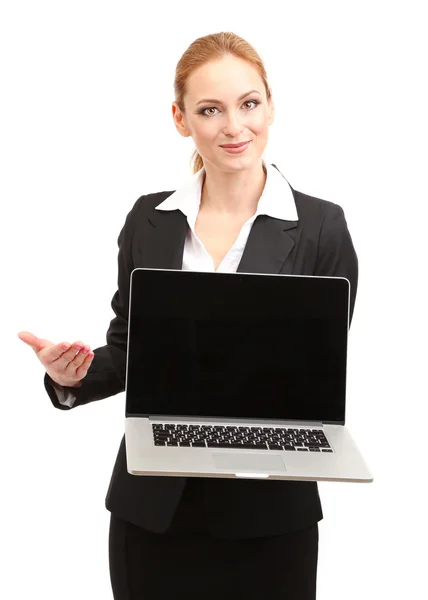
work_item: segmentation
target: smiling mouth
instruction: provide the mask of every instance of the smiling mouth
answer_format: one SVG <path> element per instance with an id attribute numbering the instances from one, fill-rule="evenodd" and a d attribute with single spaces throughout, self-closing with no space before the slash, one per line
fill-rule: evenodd
<path id="1" fill-rule="evenodd" d="M 251 141 L 247 141 L 237 144 L 227 144 L 221 145 L 221 147 L 226 148 L 238 148 L 245 145 L 249 143 Z"/>

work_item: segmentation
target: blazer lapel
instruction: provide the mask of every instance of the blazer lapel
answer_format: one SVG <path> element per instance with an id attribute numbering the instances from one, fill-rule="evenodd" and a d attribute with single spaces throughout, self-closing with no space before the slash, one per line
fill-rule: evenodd
<path id="1" fill-rule="evenodd" d="M 297 227 L 297 221 L 288 221 L 277 219 L 265 215 L 261 215 L 256 218 L 251 229 L 243 255 L 237 270 L 238 272 L 247 273 L 254 273 L 275 274 L 280 272 L 291 273 L 292 267 L 292 263 L 285 265 L 286 261 L 295 243 L 293 237 L 286 232 Z"/>
<path id="2" fill-rule="evenodd" d="M 182 269 L 182 264 L 185 240 L 188 229 L 187 217 L 180 210 L 168 211 L 161 211 L 153 210 L 149 218 L 151 225 L 151 234 L 146 241 L 144 256 L 148 257 L 145 261 L 147 267 L 163 269 Z"/>

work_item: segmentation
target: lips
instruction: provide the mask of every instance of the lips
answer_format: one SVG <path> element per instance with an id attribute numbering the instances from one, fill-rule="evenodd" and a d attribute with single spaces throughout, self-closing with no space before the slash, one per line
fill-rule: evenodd
<path id="1" fill-rule="evenodd" d="M 247 144 L 250 141 L 244 141 L 244 142 L 236 144 L 229 144 L 221 145 L 221 147 L 226 148 L 238 148 Z"/>

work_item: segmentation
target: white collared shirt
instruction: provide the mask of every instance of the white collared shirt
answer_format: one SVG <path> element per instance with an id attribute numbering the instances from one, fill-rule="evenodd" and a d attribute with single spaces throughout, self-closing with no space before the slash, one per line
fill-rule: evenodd
<path id="1" fill-rule="evenodd" d="M 276 168 L 263 162 L 266 169 L 266 182 L 261 196 L 258 203 L 256 213 L 244 223 L 235 242 L 218 267 L 216 272 L 236 272 L 240 262 L 253 224 L 258 215 L 267 215 L 276 219 L 298 221 L 298 215 L 292 191 L 287 181 Z M 213 260 L 195 233 L 195 225 L 199 210 L 201 199 L 202 184 L 204 179 L 205 171 L 203 167 L 163 202 L 157 206 L 156 210 L 170 211 L 179 209 L 186 217 L 189 225 L 189 230 L 184 247 L 182 269 L 186 270 L 211 272 L 215 271 Z M 70 390 L 55 388 L 60 403 L 72 407 L 76 398 Z"/>
<path id="2" fill-rule="evenodd" d="M 295 221 L 299 219 L 292 191 L 287 181 L 279 171 L 271 165 L 266 165 L 263 160 L 266 171 L 266 182 L 261 196 L 259 200 L 256 213 L 244 223 L 234 244 L 217 268 L 217 272 L 236 272 L 244 251 L 252 225 L 258 215 L 267 215 L 274 218 Z M 180 210 L 187 218 L 189 230 L 185 243 L 182 266 L 182 270 L 205 271 L 214 271 L 214 262 L 195 232 L 195 225 L 200 206 L 202 186 L 206 169 L 203 167 L 163 202 L 157 206 L 155 210 Z"/>

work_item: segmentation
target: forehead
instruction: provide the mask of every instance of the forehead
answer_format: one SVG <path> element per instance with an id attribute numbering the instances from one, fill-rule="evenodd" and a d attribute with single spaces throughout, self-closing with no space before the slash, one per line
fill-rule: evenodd
<path id="1" fill-rule="evenodd" d="M 196 102 L 202 98 L 229 98 L 233 99 L 252 89 L 257 89 L 262 95 L 264 92 L 264 87 L 262 79 L 256 69 L 248 61 L 229 55 L 224 58 L 206 63 L 194 71 L 188 78 L 186 88 L 186 93 L 187 99 L 191 102 Z"/>

